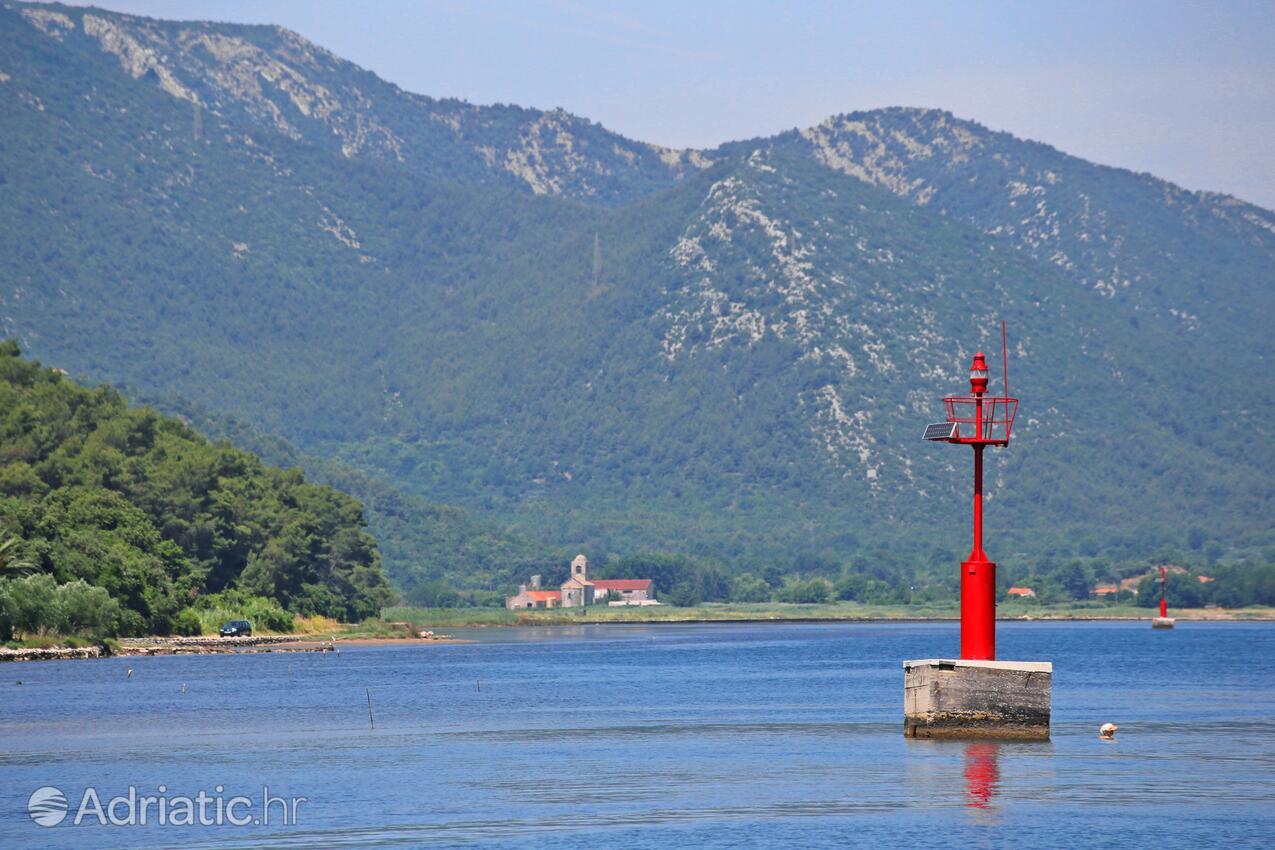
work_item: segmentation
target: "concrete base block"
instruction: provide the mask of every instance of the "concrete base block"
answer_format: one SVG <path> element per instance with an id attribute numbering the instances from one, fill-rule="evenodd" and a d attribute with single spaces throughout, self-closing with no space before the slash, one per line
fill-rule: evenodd
<path id="1" fill-rule="evenodd" d="M 1045 740 L 1049 738 L 1052 686 L 1052 666 L 1051 662 L 985 661 L 927 659 L 904 661 L 905 683 L 905 736 L 919 738 L 963 738 Z"/>
<path id="2" fill-rule="evenodd" d="M 1175 624 L 1174 618 L 1164 617 L 1157 617 L 1153 619 L 1152 625 L 1153 629 L 1170 629 L 1174 628 Z"/>

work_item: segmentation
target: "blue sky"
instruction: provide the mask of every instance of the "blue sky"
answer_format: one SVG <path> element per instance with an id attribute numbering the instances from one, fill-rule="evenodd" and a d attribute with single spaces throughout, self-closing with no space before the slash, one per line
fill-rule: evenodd
<path id="1" fill-rule="evenodd" d="M 595 3 L 541 0 L 514 2 L 413 2 L 405 0 L 345 3 L 304 0 L 101 0 L 94 5 L 151 16 L 281 24 L 410 90 L 430 95 L 549 108 L 560 106 L 634 138 L 676 147 L 704 147 L 817 123 L 830 114 L 890 105 L 932 106 L 1108 164 L 1154 173 L 1193 189 L 1221 190 L 1275 209 L 1275 2 L 880 2 L 667 2 Z"/>

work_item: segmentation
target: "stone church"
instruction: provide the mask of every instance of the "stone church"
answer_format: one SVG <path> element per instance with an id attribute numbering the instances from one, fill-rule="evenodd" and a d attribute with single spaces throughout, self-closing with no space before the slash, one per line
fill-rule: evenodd
<path id="1" fill-rule="evenodd" d="M 595 584 L 588 579 L 588 559 L 582 554 L 578 554 L 571 563 L 569 579 L 561 585 L 561 607 L 580 607 L 593 604 L 595 600 Z"/>

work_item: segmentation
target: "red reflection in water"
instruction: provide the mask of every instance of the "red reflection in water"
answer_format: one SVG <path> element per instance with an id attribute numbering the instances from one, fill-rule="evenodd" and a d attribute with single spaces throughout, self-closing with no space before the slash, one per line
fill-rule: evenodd
<path id="1" fill-rule="evenodd" d="M 965 760 L 964 775 L 968 800 L 967 807 L 982 809 L 988 808 L 995 794 L 999 779 L 999 744 L 994 742 L 979 742 L 966 745 L 964 754 Z"/>

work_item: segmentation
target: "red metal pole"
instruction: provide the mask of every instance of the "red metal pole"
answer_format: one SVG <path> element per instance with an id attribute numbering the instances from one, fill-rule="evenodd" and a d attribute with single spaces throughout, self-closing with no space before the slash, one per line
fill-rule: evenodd
<path id="1" fill-rule="evenodd" d="M 1160 618 L 1167 618 L 1167 610 L 1166 587 L 1167 580 L 1166 573 L 1166 567 L 1160 566 L 1160 576 L 1162 588 L 1162 597 L 1160 603 Z"/>
<path id="2" fill-rule="evenodd" d="M 983 444 L 974 442 L 974 531 L 973 548 L 969 557 L 962 565 L 961 598 L 961 658 L 967 660 L 995 660 L 995 564 L 988 561 L 982 546 L 983 519 L 982 514 L 983 476 Z M 980 392 L 976 397 L 976 439 L 982 439 L 982 420 L 983 400 Z"/>
<path id="3" fill-rule="evenodd" d="M 974 445 L 974 485 L 973 508 L 973 546 L 969 561 L 985 561 L 986 557 L 982 547 L 983 531 L 983 513 L 982 506 L 983 484 L 983 455 L 984 445 Z"/>

